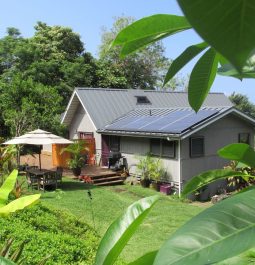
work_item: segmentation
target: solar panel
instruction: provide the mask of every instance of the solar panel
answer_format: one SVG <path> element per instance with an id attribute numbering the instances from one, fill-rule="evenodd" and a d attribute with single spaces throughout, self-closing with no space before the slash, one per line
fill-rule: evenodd
<path id="1" fill-rule="evenodd" d="M 161 131 L 162 129 L 163 128 L 169 124 L 171 124 L 188 116 L 192 114 L 192 112 L 191 111 L 186 109 L 187 110 L 177 110 L 170 114 L 166 115 L 159 119 L 160 118 L 155 119 L 154 123 L 148 124 L 141 129 L 143 129 L 147 131 Z"/>
<path id="2" fill-rule="evenodd" d="M 125 126 L 125 125 L 136 121 L 142 118 L 139 116 L 134 116 L 132 117 L 124 117 L 111 124 L 108 126 L 106 126 L 106 129 L 118 129 L 118 128 L 120 129 Z"/>
<path id="3" fill-rule="evenodd" d="M 201 122 L 207 118 L 219 112 L 215 109 L 203 109 L 196 113 L 190 109 L 178 109 L 171 112 L 166 115 L 160 116 L 131 116 L 125 117 L 121 119 L 106 127 L 106 130 L 126 131 L 135 132 L 133 131 L 142 132 L 149 132 L 172 133 L 180 133 Z"/>
<path id="4" fill-rule="evenodd" d="M 180 133 L 197 124 L 198 123 L 202 122 L 205 119 L 217 113 L 219 111 L 211 110 L 202 110 L 197 113 L 196 113 L 193 111 L 188 117 L 184 117 L 183 119 L 176 122 L 172 124 L 170 124 L 164 128 L 161 128 L 165 131 L 169 131 L 170 130 L 174 133 Z"/>

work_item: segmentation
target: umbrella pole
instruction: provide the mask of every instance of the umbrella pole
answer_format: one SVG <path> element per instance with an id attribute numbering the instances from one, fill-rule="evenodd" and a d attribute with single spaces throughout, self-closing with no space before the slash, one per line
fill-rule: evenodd
<path id="1" fill-rule="evenodd" d="M 41 172 L 41 152 L 43 147 L 41 144 L 39 147 L 39 168 Z"/>

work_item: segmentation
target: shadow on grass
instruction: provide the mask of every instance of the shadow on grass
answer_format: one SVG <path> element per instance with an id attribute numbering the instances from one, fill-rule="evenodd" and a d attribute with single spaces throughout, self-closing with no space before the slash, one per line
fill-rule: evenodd
<path id="1" fill-rule="evenodd" d="M 68 191 L 81 190 L 85 190 L 98 188 L 98 187 L 91 185 L 78 181 L 63 181 L 62 183 L 58 185 L 58 188 L 64 191 Z"/>

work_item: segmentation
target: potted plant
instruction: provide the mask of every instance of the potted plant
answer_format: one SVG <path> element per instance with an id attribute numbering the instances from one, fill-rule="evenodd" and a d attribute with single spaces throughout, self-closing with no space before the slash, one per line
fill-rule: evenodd
<path id="1" fill-rule="evenodd" d="M 72 171 L 74 175 L 75 176 L 79 176 L 81 173 L 81 168 L 84 166 L 85 162 L 85 151 L 89 150 L 88 149 L 86 146 L 86 142 L 83 140 L 76 140 L 75 142 L 69 145 L 61 150 L 61 154 L 64 152 L 69 152 L 71 155 L 71 159 L 69 159 L 68 164 L 68 166 Z"/>
<path id="2" fill-rule="evenodd" d="M 150 177 L 152 180 L 152 186 L 156 191 L 160 191 L 160 187 L 162 178 L 165 174 L 165 169 L 163 168 L 162 161 L 161 159 L 153 159 L 151 163 L 150 162 L 150 167 L 149 169 L 150 173 Z"/>

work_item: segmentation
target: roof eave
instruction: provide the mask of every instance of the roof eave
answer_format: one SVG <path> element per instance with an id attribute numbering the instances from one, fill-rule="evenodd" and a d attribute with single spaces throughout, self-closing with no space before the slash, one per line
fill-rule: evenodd
<path id="1" fill-rule="evenodd" d="M 245 120 L 255 126 L 255 119 L 247 115 L 234 107 L 231 107 L 229 108 L 215 116 L 212 117 L 198 125 L 191 128 L 187 131 L 183 133 L 182 132 L 181 139 L 184 139 L 199 131 L 204 128 L 218 120 L 230 114 L 235 114 L 237 115 L 244 120 Z"/>
<path id="2" fill-rule="evenodd" d="M 101 134 L 112 135 L 124 136 L 139 137 L 146 137 L 157 138 L 155 137 L 163 138 L 180 139 L 180 134 L 159 133 L 157 132 L 146 132 L 128 131 L 122 131 L 104 130 L 97 130 L 97 133 Z"/>

